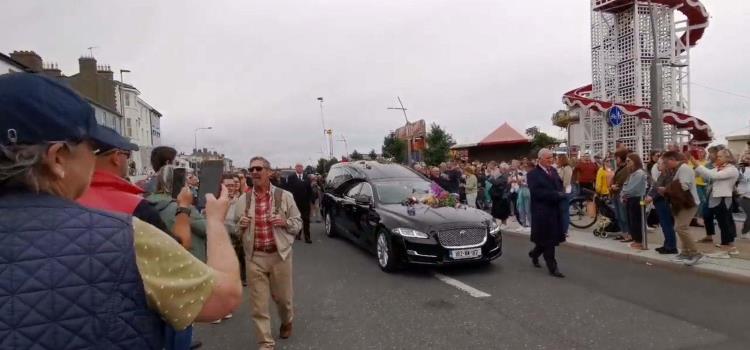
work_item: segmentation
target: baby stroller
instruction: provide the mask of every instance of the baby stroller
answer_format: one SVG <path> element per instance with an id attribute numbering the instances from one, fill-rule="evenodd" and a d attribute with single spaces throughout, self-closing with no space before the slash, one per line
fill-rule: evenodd
<path id="1" fill-rule="evenodd" d="M 596 195 L 594 198 L 595 205 L 597 210 L 600 215 L 593 232 L 594 236 L 601 238 L 609 238 L 610 233 L 619 232 L 620 230 L 615 214 L 615 211 L 612 203 L 609 197 Z"/>

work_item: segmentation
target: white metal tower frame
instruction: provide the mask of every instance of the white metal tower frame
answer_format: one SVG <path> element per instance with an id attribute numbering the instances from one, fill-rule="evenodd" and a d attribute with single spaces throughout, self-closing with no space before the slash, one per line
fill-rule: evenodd
<path id="1" fill-rule="evenodd" d="M 618 0 L 592 0 L 591 24 L 592 98 L 604 101 L 650 107 L 650 72 L 652 60 L 656 58 L 653 51 L 651 23 L 651 8 L 647 1 L 634 1 L 621 7 L 617 13 L 598 11 L 600 7 L 608 5 Z M 654 15 L 656 19 L 658 59 L 663 68 L 663 108 L 689 114 L 690 109 L 689 62 L 690 49 L 679 39 L 688 29 L 686 20 L 675 21 L 675 10 L 664 5 L 654 4 Z M 609 127 L 605 113 L 588 110 L 579 111 L 584 131 L 583 151 L 599 155 L 614 150 L 616 141 L 620 141 L 642 156 L 651 150 L 650 121 L 627 115 L 620 127 Z M 671 125 L 665 125 L 665 142 L 686 141 Z"/>

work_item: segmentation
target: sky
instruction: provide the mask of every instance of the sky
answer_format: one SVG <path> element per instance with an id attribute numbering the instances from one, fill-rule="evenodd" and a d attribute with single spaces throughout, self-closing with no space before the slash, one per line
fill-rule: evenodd
<path id="1" fill-rule="evenodd" d="M 324 98 L 323 108 L 326 127 L 333 129 L 336 140 L 346 138 L 349 151 L 380 151 L 384 135 L 404 124 L 403 113 L 386 108 L 397 106 L 396 96 L 403 98 L 410 120 L 422 119 L 445 128 L 459 144 L 477 142 L 505 121 L 521 132 L 532 125 L 561 138 L 564 134 L 550 123 L 551 114 L 563 108 L 562 93 L 590 83 L 590 0 L 497 1 L 493 0 L 416 0 L 132 1 L 26 1 L 9 1 L 0 6 L 0 21 L 6 29 L 0 41 L 0 51 L 34 50 L 47 62 L 56 62 L 67 76 L 78 72 L 77 59 L 91 48 L 99 63 L 110 65 L 114 72 L 128 68 L 124 81 L 139 88 L 141 97 L 163 114 L 161 126 L 164 143 L 188 152 L 193 148 L 195 128 L 210 126 L 214 129 L 198 133 L 198 145 L 225 153 L 241 167 L 254 155 L 264 155 L 276 166 L 315 163 L 325 150 L 318 96 Z M 721 142 L 724 136 L 747 132 L 750 127 L 750 49 L 750 0 L 702 0 L 712 17 L 705 36 L 691 52 L 693 85 L 692 114 L 708 122 Z M 334 141 L 335 156 L 344 154 L 345 143 Z M 738 97 L 715 89 L 747 96 Z"/>

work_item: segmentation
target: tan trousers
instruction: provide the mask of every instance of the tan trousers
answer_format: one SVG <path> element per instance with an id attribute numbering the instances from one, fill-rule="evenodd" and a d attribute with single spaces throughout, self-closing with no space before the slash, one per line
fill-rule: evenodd
<path id="1" fill-rule="evenodd" d="M 675 230 L 681 242 L 681 253 L 685 255 L 694 255 L 698 253 L 697 248 L 689 233 L 689 225 L 696 213 L 698 208 L 694 207 L 689 209 L 684 209 L 676 213 L 675 214 Z"/>
<path id="2" fill-rule="evenodd" d="M 273 298 L 277 306 L 282 323 L 291 323 L 293 319 L 292 254 L 288 255 L 286 260 L 282 260 L 278 252 L 274 253 L 267 253 L 255 251 L 251 259 L 247 260 L 247 280 L 250 291 L 251 314 L 254 324 L 255 334 L 261 349 L 273 349 L 275 343 L 272 332 L 269 300 Z"/>

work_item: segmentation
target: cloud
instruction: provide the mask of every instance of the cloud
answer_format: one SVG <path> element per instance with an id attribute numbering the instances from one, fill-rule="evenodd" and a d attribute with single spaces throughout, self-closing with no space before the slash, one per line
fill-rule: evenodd
<path id="1" fill-rule="evenodd" d="M 443 125 L 458 142 L 476 142 L 506 120 L 520 131 L 533 125 L 557 134 L 549 119 L 552 113 L 562 108 L 561 93 L 590 82 L 589 1 L 444 1 L 430 0 L 396 1 L 212 1 L 163 1 L 105 2 L 89 0 L 75 3 L 38 1 L 11 2 L 0 15 L 5 27 L 18 29 L 8 33 L 0 47 L 4 52 L 32 48 L 71 75 L 77 71 L 76 59 L 90 46 L 100 46 L 94 52 L 100 62 L 133 71 L 124 78 L 139 88 L 144 99 L 163 113 L 162 127 L 164 141 L 187 151 L 193 147 L 195 128 L 209 125 L 215 129 L 198 133 L 198 147 L 210 147 L 231 157 L 243 166 L 252 155 L 263 154 L 276 164 L 286 165 L 318 159 L 324 142 L 317 97 L 323 96 L 326 125 L 349 141 L 349 151 L 379 150 L 384 135 L 403 124 L 401 112 L 385 109 L 396 104 L 396 95 L 404 98 L 410 119 L 423 119 Z M 739 50 L 747 36 L 744 20 L 750 12 L 749 2 L 727 0 L 706 3 L 713 18 L 704 38 L 693 51 L 693 79 L 707 85 L 749 94 L 748 50 Z M 709 122 L 719 135 L 736 129 L 749 101 L 693 87 L 693 113 Z M 336 155 L 343 153 L 343 143 L 335 141 Z"/>

